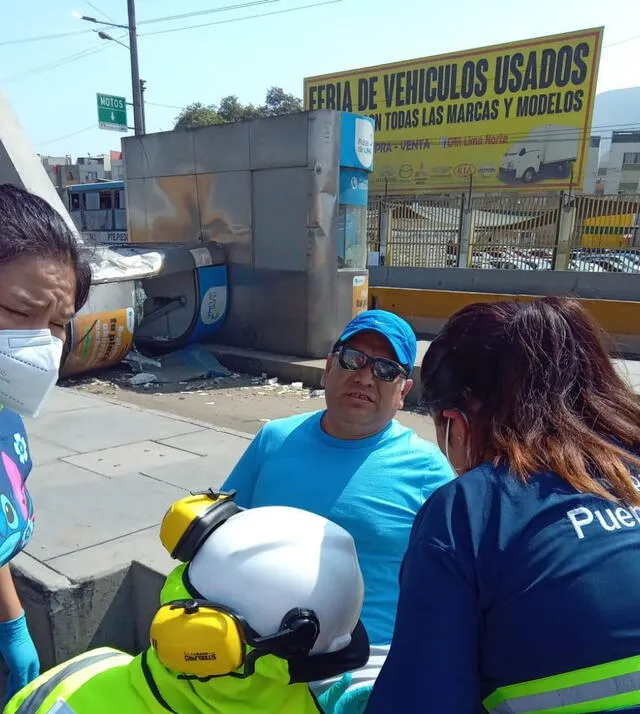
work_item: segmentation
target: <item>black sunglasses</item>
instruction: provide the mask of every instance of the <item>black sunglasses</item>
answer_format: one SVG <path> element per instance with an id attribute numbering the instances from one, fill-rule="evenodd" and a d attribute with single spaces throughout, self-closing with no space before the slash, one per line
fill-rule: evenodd
<path id="1" fill-rule="evenodd" d="M 391 382 L 401 375 L 406 378 L 408 377 L 408 372 L 406 368 L 391 359 L 379 357 L 372 357 L 354 348 L 343 346 L 337 350 L 338 362 L 342 368 L 348 371 L 358 371 L 370 365 L 374 376 L 381 381 Z"/>

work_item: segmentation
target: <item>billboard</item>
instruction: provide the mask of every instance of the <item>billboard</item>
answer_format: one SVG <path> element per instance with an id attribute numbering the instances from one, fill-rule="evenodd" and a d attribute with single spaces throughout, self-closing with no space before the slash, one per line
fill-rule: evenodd
<path id="1" fill-rule="evenodd" d="M 581 187 L 584 177 L 603 31 L 603 27 L 580 31 L 305 79 L 304 97 L 306 110 L 333 109 L 370 116 L 375 121 L 375 162 L 369 185 L 371 193 L 407 194 L 461 189 L 490 190 Z"/>

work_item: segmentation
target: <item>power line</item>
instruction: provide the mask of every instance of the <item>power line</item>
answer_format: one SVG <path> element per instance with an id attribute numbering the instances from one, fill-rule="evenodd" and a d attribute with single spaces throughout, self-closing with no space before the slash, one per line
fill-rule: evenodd
<path id="1" fill-rule="evenodd" d="M 2 81 L 7 84 L 39 74 L 52 69 L 56 69 L 64 65 L 103 51 L 111 47 L 110 42 L 77 52 L 57 59 L 30 69 L 18 74 L 3 79 Z M 127 35 L 121 35 L 118 40 Z"/>
<path id="2" fill-rule="evenodd" d="M 204 10 L 185 13 L 176 15 L 149 19 L 138 21 L 138 26 L 142 25 L 183 19 L 215 13 L 223 12 L 250 7 L 258 5 L 269 4 L 276 2 L 281 2 L 281 0 L 251 0 L 251 1 L 238 4 L 219 7 Z"/>
<path id="3" fill-rule="evenodd" d="M 258 13 L 258 14 L 197 25 L 175 28 L 148 33 L 145 36 L 161 34 L 209 26 L 224 24 L 277 15 L 304 10 L 331 4 L 337 4 L 345 0 L 324 0 L 324 1 L 307 5 L 265 13 Z M 94 48 L 70 55 L 50 63 L 45 64 L 22 73 L 2 80 L 8 83 L 29 77 L 47 70 L 57 68 L 63 65 L 78 60 L 105 49 L 109 46 L 108 44 L 102 47 Z M 117 39 L 122 39 L 123 35 Z"/>
<path id="4" fill-rule="evenodd" d="M 54 69 L 107 49 L 108 45 L 104 45 L 84 50 L 35 67 L 20 73 L 3 79 L 3 83 L 7 84 L 36 75 L 49 70 Z"/>
<path id="5" fill-rule="evenodd" d="M 302 6 L 269 12 L 229 19 L 176 28 L 171 28 L 166 30 L 162 30 L 144 34 L 143 37 L 148 37 L 156 35 L 206 27 L 243 21 L 253 19 L 285 14 L 343 2 L 345 0 L 323 0 L 325 1 Z"/>
<path id="6" fill-rule="evenodd" d="M 7 40 L 0 42 L 0 46 L 14 45 L 46 40 L 62 38 L 84 34 L 87 34 L 93 32 L 93 30 L 79 30 L 77 31 L 60 33 L 31 37 L 9 40 Z"/>
<path id="7" fill-rule="evenodd" d="M 627 38 L 604 45 L 603 48 L 604 49 L 622 44 L 636 40 L 640 39 L 640 35 L 636 35 Z"/>
<path id="8" fill-rule="evenodd" d="M 573 139 L 586 141 L 591 137 L 602 131 L 606 132 L 619 130 L 626 131 L 640 130 L 640 122 L 620 124 L 605 124 L 592 126 L 586 132 L 578 128 L 563 126 L 547 132 L 548 139 L 531 139 L 536 143 L 543 144 L 557 142 L 563 142 Z M 458 145 L 457 142 L 476 139 L 483 137 L 490 133 L 486 130 L 475 134 L 456 134 L 456 125 L 447 125 L 433 130 L 448 133 L 429 136 L 410 136 L 400 139 L 386 139 L 376 137 L 376 144 L 380 144 L 392 146 L 398 146 L 416 141 L 427 141 L 437 147 L 441 139 L 455 140 L 456 144 L 448 148 L 465 148 L 464 144 Z M 500 133 L 507 134 L 509 143 L 521 142 L 530 137 L 529 132 L 513 132 L 508 130 Z M 473 148 L 474 143 L 466 144 L 466 148 Z M 378 152 L 376 156 L 384 156 L 383 152 Z M 392 131 L 389 129 L 380 129 L 376 131 Z"/>
<path id="9" fill-rule="evenodd" d="M 204 10 L 157 18 L 153 18 L 146 20 L 139 20 L 137 23 L 138 26 L 142 25 L 181 19 L 228 11 L 277 2 L 281 2 L 281 0 L 251 0 L 247 2 Z M 1 41 L 0 46 L 4 46 L 20 44 L 64 38 L 94 32 L 94 30 L 78 30 L 74 31 L 37 36 Z M 84 0 L 90 7 L 110 20 L 117 22 L 116 20 L 105 13 L 88 0 Z"/>
<path id="10" fill-rule="evenodd" d="M 184 106 L 180 107 L 180 106 L 164 104 L 152 102 L 145 99 L 145 105 L 148 105 L 161 108 L 172 109 L 181 111 L 185 108 Z"/>
<path id="11" fill-rule="evenodd" d="M 138 21 L 138 26 L 148 24 L 182 19 L 238 9 L 277 2 L 282 0 L 253 0 L 248 2 L 169 16 Z M 273 12 L 231 19 L 226 21 L 189 26 L 144 34 L 150 35 L 209 26 L 216 24 L 221 24 L 267 16 L 274 14 L 282 14 L 339 2 L 344 0 L 333 0 L 329 2 L 322 2 L 310 5 Z M 70 37 L 93 32 L 93 30 L 80 30 L 74 31 L 0 41 L 0 46 L 5 46 Z M 603 45 L 603 49 L 634 41 L 640 39 L 640 35 L 635 35 Z M 117 21 L 88 0 L 84 0 L 90 7 L 110 20 Z"/>
<path id="12" fill-rule="evenodd" d="M 60 141 L 64 139 L 70 138 L 80 134 L 96 128 L 96 124 L 92 123 L 91 125 L 84 128 L 68 134 L 52 139 L 46 141 L 38 142 L 32 146 L 40 146 L 44 144 L 49 144 L 54 143 Z"/>
<path id="13" fill-rule="evenodd" d="M 90 7 L 95 11 L 104 16 L 108 20 L 112 22 L 117 23 L 117 20 L 113 18 L 113 17 L 109 15 L 89 0 L 84 0 L 86 4 Z"/>

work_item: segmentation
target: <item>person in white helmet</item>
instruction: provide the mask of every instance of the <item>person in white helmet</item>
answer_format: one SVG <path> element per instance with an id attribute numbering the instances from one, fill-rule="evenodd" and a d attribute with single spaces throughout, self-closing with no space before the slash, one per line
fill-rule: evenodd
<path id="1" fill-rule="evenodd" d="M 124 714 L 292 714 L 344 713 L 343 688 L 330 694 L 325 710 L 308 687 L 311 680 L 338 675 L 364 665 L 369 651 L 368 637 L 359 619 L 363 600 L 363 582 L 353 539 L 343 528 L 315 514 L 289 507 L 271 507 L 243 510 L 234 503 L 232 494 L 209 492 L 186 497 L 172 506 L 163 520 L 160 537 L 172 556 L 183 562 L 166 579 L 161 595 L 161 605 L 150 627 L 150 646 L 136 657 L 106 647 L 88 652 L 47 671 L 14 696 L 4 710 L 5 714 L 104 714 L 116 712 Z"/>

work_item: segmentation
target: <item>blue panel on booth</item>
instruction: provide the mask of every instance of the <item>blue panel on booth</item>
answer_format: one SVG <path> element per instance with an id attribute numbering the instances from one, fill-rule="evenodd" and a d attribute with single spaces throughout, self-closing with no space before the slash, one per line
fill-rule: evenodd
<path id="1" fill-rule="evenodd" d="M 368 117 L 342 112 L 341 117 L 340 165 L 344 167 L 349 167 L 367 171 L 373 171 L 374 141 L 374 120 Z"/>
<path id="2" fill-rule="evenodd" d="M 221 328 L 225 320 L 228 310 L 228 292 L 227 269 L 225 265 L 199 267 L 197 271 L 198 283 L 198 296 L 199 306 L 195 326 L 188 339 L 189 343 L 207 340 Z"/>
<path id="3" fill-rule="evenodd" d="M 340 172 L 339 203 L 344 205 L 366 206 L 368 197 L 368 174 L 364 171 L 356 169 L 341 168 Z"/>

